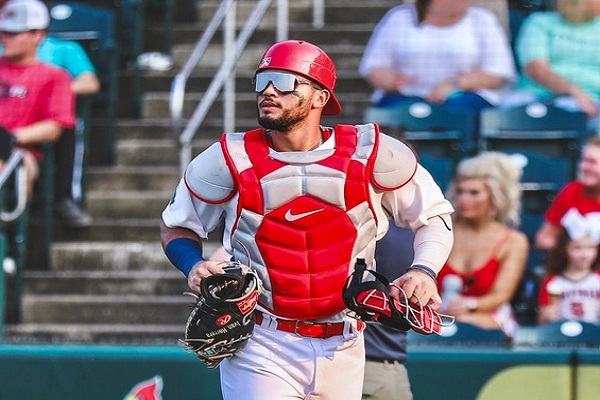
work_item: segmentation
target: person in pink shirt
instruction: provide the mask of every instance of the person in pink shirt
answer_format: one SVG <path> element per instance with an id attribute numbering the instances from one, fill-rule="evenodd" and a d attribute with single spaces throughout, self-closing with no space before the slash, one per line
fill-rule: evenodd
<path id="1" fill-rule="evenodd" d="M 47 11 L 40 2 L 22 1 L 8 1 L 0 15 L 0 43 L 3 48 L 3 54 L 0 58 L 0 162 L 2 166 L 9 157 L 13 148 L 17 147 L 26 151 L 24 161 L 27 174 L 27 182 L 29 194 L 33 194 L 33 185 L 39 174 L 39 161 L 44 157 L 39 145 L 58 140 L 64 129 L 73 128 L 75 121 L 75 97 L 70 88 L 71 78 L 65 70 L 39 62 L 36 54 L 38 46 L 44 38 L 49 19 Z"/>

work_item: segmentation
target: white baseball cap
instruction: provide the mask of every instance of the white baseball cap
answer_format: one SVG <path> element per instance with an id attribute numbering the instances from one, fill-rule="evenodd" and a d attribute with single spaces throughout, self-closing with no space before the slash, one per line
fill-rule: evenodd
<path id="1" fill-rule="evenodd" d="M 0 32 L 8 32 L 13 33 L 24 32 L 32 30 L 44 30 L 48 28 L 49 24 L 49 16 L 48 9 L 42 1 L 34 0 L 9 0 L 0 11 Z"/>

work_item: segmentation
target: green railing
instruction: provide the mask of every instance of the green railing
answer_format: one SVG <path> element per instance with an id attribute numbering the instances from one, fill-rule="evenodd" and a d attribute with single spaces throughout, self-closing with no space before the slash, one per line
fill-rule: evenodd
<path id="1" fill-rule="evenodd" d="M 25 260 L 25 254 L 27 223 L 27 208 L 28 200 L 26 176 L 22 151 L 16 150 L 7 161 L 0 175 L 0 289 L 0 338 L 4 332 L 4 325 L 7 310 L 15 318 L 19 318 L 19 308 L 21 291 L 22 273 Z M 14 297 L 9 302 L 6 275 L 9 272 L 14 275 Z M 8 265 L 15 266 L 14 270 L 5 270 Z M 12 306 L 9 310 L 7 305 Z"/>
<path id="2" fill-rule="evenodd" d="M 5 309 L 6 299 L 6 288 L 5 271 L 2 265 L 0 269 L 0 338 L 3 337 L 4 333 Z M 0 232 L 0 260 L 4 260 L 6 256 L 6 235 Z"/>
<path id="3" fill-rule="evenodd" d="M 97 400 L 135 398 L 135 388 L 141 384 L 154 385 L 160 399 L 186 399 L 221 400 L 218 369 L 209 369 L 192 354 L 177 346 L 162 347 L 128 346 L 30 345 L 0 345 L 0 381 L 2 385 L 0 399 L 36 399 L 55 400 L 74 399 Z M 451 400 L 583 400 L 596 399 L 600 390 L 600 352 L 596 349 L 562 348 L 528 348 L 517 351 L 495 348 L 446 348 L 412 349 L 409 344 L 407 367 L 414 398 L 420 400 L 438 399 Z"/>

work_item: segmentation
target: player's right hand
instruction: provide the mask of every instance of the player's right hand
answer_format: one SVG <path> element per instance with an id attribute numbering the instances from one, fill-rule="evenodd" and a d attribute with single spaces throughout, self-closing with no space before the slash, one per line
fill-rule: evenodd
<path id="1" fill-rule="evenodd" d="M 200 282 L 202 278 L 215 274 L 224 273 L 223 267 L 227 265 L 227 262 L 223 261 L 204 260 L 197 263 L 190 271 L 187 278 L 189 288 L 195 293 L 199 293 L 200 287 Z"/>

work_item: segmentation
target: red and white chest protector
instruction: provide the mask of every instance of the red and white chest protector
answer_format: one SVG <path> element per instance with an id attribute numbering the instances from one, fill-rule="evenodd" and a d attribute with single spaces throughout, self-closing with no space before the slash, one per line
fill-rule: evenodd
<path id="1" fill-rule="evenodd" d="M 242 134 L 227 134 L 221 141 L 224 154 L 237 186 L 238 198 L 237 221 L 232 231 L 231 241 L 236 257 L 242 261 L 249 255 L 263 283 L 260 306 L 280 317 L 306 320 L 327 319 L 343 311 L 342 290 L 357 255 L 372 260 L 377 226 L 377 222 L 370 200 L 370 183 L 379 134 L 373 129 L 362 133 L 356 126 L 341 126 L 335 127 L 335 150 L 300 152 L 295 161 L 293 152 L 285 161 L 277 160 L 269 151 L 265 130 L 259 129 Z M 318 157 L 319 153 L 325 155 L 316 161 L 310 157 Z"/>

